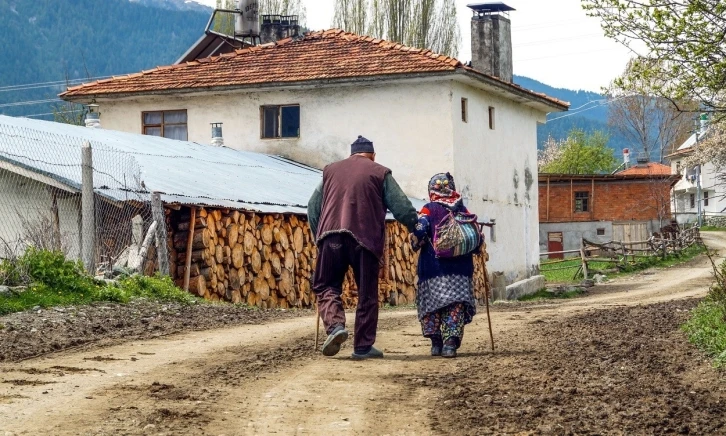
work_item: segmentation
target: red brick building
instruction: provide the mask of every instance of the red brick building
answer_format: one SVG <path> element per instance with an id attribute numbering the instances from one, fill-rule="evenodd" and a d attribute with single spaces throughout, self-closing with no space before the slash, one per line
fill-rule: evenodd
<path id="1" fill-rule="evenodd" d="M 631 241 L 647 239 L 652 233 L 657 231 L 671 219 L 670 201 L 671 187 L 678 179 L 670 174 L 670 167 L 656 163 L 635 166 L 615 174 L 597 175 L 539 174 L 539 200 L 540 252 L 580 249 L 582 238 L 604 242 L 612 240 Z"/>

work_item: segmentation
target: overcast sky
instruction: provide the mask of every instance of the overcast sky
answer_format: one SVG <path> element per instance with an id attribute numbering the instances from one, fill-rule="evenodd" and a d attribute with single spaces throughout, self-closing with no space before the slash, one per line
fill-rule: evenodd
<path id="1" fill-rule="evenodd" d="M 517 11 L 511 12 L 514 66 L 514 73 L 533 78 L 552 86 L 574 89 L 583 89 L 598 92 L 622 71 L 630 56 L 627 49 L 604 36 L 598 19 L 587 17 L 580 5 L 580 0 L 504 0 Z M 307 26 L 315 30 L 331 28 L 334 0 L 302 0 L 307 9 Z M 465 5 L 478 2 L 475 0 L 456 0 L 458 16 L 462 35 L 459 59 L 466 62 L 470 60 L 470 27 L 471 11 Z M 213 7 L 215 0 L 197 0 Z"/>

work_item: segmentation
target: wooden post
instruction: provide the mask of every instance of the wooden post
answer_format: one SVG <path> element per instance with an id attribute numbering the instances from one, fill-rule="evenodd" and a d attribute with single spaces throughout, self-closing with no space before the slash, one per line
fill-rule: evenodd
<path id="1" fill-rule="evenodd" d="M 82 147 L 82 244 L 81 249 L 83 265 L 88 273 L 95 274 L 95 209 L 94 196 L 93 173 L 93 165 L 92 150 L 90 142 L 86 141 Z"/>
<path id="2" fill-rule="evenodd" d="M 592 178 L 590 201 L 591 220 L 595 221 L 594 220 L 594 193 L 595 187 L 594 178 Z"/>
<path id="3" fill-rule="evenodd" d="M 157 258 L 159 265 L 159 273 L 165 276 L 170 275 L 169 259 L 167 237 L 166 227 L 165 224 L 166 220 L 159 192 L 154 192 L 151 198 L 151 202 L 153 219 L 157 222 L 156 234 Z M 194 234 L 194 226 L 193 222 L 190 222 L 190 235 Z"/>
<path id="4" fill-rule="evenodd" d="M 550 202 L 550 178 L 548 175 L 547 180 L 547 190 L 546 209 L 546 221 L 549 222 Z"/>
<path id="5" fill-rule="evenodd" d="M 586 281 L 588 278 L 588 272 L 586 259 L 584 251 L 584 242 L 583 245 L 580 249 L 580 253 L 582 261 L 582 266 L 583 276 Z"/>
<path id="6" fill-rule="evenodd" d="M 190 227 L 188 233 L 188 238 L 186 250 L 186 254 L 183 287 L 185 291 L 189 291 L 189 286 L 191 266 L 192 250 L 193 246 L 194 230 L 194 225 L 196 218 L 196 207 L 192 206 L 190 213 Z"/>
<path id="7" fill-rule="evenodd" d="M 571 215 L 571 219 L 574 220 L 574 201 L 573 180 L 572 178 L 570 179 L 571 189 L 570 207 Z"/>
<path id="8" fill-rule="evenodd" d="M 51 210 L 52 218 L 53 233 L 52 237 L 53 243 L 53 249 L 57 251 L 61 251 L 61 233 L 60 224 L 58 203 L 57 198 L 57 192 L 56 188 L 51 187 L 50 191 L 52 198 Z"/>

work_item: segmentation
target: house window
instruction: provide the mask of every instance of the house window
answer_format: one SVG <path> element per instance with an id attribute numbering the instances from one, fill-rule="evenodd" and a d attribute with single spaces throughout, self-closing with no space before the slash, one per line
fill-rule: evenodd
<path id="1" fill-rule="evenodd" d="M 588 210 L 589 196 L 589 192 L 575 192 L 575 203 L 574 208 L 575 212 L 587 212 Z"/>
<path id="2" fill-rule="evenodd" d="M 170 111 L 164 111 L 142 112 L 142 118 L 143 128 L 142 133 L 146 135 L 157 136 L 179 140 L 188 140 L 187 125 L 187 110 L 172 110 Z"/>
<path id="3" fill-rule="evenodd" d="M 604 236 L 605 234 L 605 228 L 597 228 L 597 235 L 600 236 Z"/>
<path id="4" fill-rule="evenodd" d="M 681 170 L 682 170 L 681 166 L 681 162 L 679 161 L 677 161 L 676 164 L 676 172 L 677 174 L 681 174 Z"/>
<path id="5" fill-rule="evenodd" d="M 495 128 L 495 108 L 490 106 L 488 109 L 489 121 L 489 128 L 492 130 L 496 129 Z"/>
<path id="6" fill-rule="evenodd" d="M 690 194 L 690 208 L 693 209 L 695 208 L 695 194 Z"/>
<path id="7" fill-rule="evenodd" d="M 278 106 L 261 106 L 261 138 L 296 138 L 300 136 L 300 105 L 280 105 Z"/>
<path id="8" fill-rule="evenodd" d="M 704 206 L 708 206 L 709 204 L 708 190 L 703 192 L 704 200 Z"/>
<path id="9" fill-rule="evenodd" d="M 468 99 L 462 97 L 461 102 L 461 111 L 462 121 L 466 123 L 468 122 Z"/>

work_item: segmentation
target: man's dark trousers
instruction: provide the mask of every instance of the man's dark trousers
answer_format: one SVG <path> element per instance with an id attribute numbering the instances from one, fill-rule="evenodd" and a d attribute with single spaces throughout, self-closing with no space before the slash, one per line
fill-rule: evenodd
<path id="1" fill-rule="evenodd" d="M 343 284 L 346 272 L 352 265 L 358 290 L 358 303 L 355 322 L 354 349 L 367 349 L 375 343 L 378 318 L 378 284 L 379 262 L 376 256 L 370 251 L 359 244 L 353 236 L 347 233 L 335 233 L 325 237 L 319 242 L 317 263 L 313 281 L 313 289 L 317 295 L 319 312 L 325 326 L 327 334 L 331 334 L 335 327 L 345 325 L 345 314 L 341 297 Z"/>

